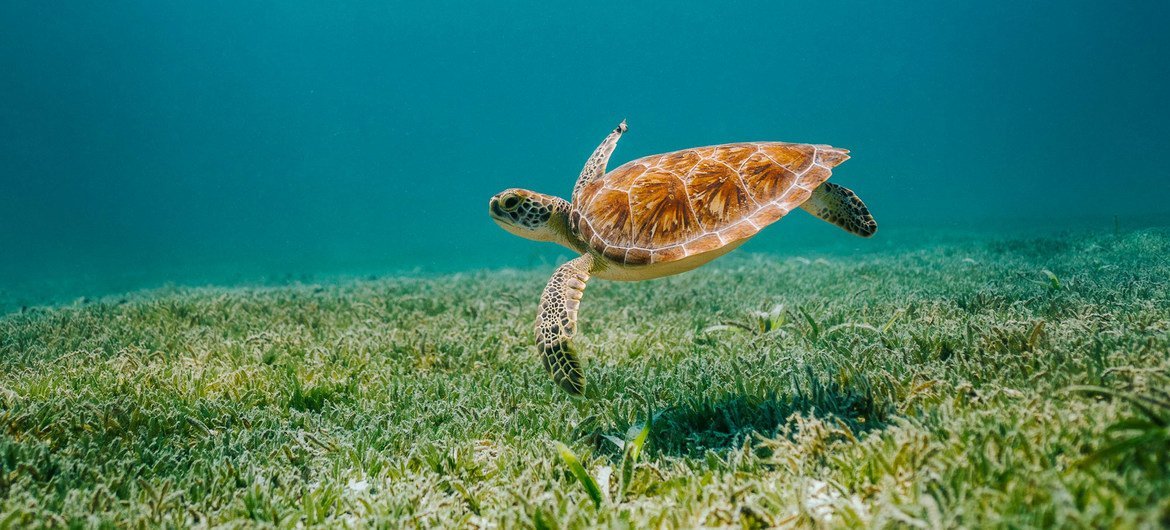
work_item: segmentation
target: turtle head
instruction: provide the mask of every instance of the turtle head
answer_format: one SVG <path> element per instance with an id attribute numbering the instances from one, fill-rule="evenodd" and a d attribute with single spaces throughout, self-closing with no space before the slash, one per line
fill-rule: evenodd
<path id="1" fill-rule="evenodd" d="M 572 238 L 568 229 L 568 215 L 570 206 L 568 202 L 560 198 L 523 189 L 511 188 L 494 195 L 489 202 L 489 214 L 494 221 L 507 231 L 524 238 L 532 240 L 557 242 L 572 247 L 565 242 Z"/>

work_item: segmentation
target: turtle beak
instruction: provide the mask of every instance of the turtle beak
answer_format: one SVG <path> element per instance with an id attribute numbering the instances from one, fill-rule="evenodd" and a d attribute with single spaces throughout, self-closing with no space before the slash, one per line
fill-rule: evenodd
<path id="1" fill-rule="evenodd" d="M 499 206 L 498 195 L 492 197 L 489 202 L 489 215 L 496 219 L 503 217 L 504 213 Z"/>

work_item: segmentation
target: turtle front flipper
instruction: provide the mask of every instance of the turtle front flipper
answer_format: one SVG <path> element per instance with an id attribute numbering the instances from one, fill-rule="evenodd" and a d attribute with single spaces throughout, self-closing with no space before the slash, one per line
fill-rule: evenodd
<path id="1" fill-rule="evenodd" d="M 629 129 L 624 119 L 603 141 L 595 150 L 587 161 L 576 183 L 570 200 L 575 203 L 582 188 L 605 174 L 608 161 L 621 135 Z"/>
<path id="2" fill-rule="evenodd" d="M 801 208 L 824 220 L 844 229 L 849 232 L 864 237 L 870 237 L 877 231 L 877 224 L 867 207 L 853 191 L 842 186 L 827 182 L 814 190 L 810 198 L 802 204 Z"/>
<path id="3" fill-rule="evenodd" d="M 566 391 L 575 395 L 583 394 L 585 387 L 585 378 L 579 359 L 570 344 L 575 332 L 579 304 L 592 270 L 594 259 L 592 255 L 585 254 L 562 265 L 554 273 L 543 291 L 536 323 L 536 343 L 545 367 L 554 381 Z"/>

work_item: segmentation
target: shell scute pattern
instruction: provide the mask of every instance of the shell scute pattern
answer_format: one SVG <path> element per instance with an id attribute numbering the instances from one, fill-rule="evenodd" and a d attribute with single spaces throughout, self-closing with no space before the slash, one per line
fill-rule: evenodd
<path id="1" fill-rule="evenodd" d="M 771 158 L 762 153 L 755 153 L 744 162 L 740 173 L 741 177 L 753 199 L 758 203 L 764 204 L 786 191 L 791 189 L 797 178 L 797 174 L 778 164 Z"/>
<path id="2" fill-rule="evenodd" d="M 751 218 L 752 224 L 761 227 L 776 221 L 788 213 L 789 210 L 784 205 L 773 203 L 768 203 L 754 213 Z"/>
<path id="3" fill-rule="evenodd" d="M 686 255 L 693 255 L 713 250 L 724 245 L 718 233 L 708 233 L 683 245 Z"/>
<path id="4" fill-rule="evenodd" d="M 592 225 L 606 227 L 602 238 L 612 242 L 628 241 L 632 237 L 634 223 L 629 196 L 626 192 L 612 189 L 603 189 L 598 191 L 591 202 L 593 207 L 590 211 L 590 220 Z"/>
<path id="5" fill-rule="evenodd" d="M 573 223 L 579 234 L 596 250 L 615 262 L 631 265 L 670 262 L 715 249 L 748 238 L 808 200 L 814 190 L 830 176 L 832 168 L 848 159 L 848 151 L 825 145 L 794 144 L 769 142 L 729 144 L 697 148 L 646 157 L 626 163 L 585 187 L 574 210 Z"/>
<path id="6" fill-rule="evenodd" d="M 675 261 L 684 258 L 687 254 L 682 245 L 676 245 L 659 249 L 651 252 L 651 263 L 659 263 Z"/>
<path id="7" fill-rule="evenodd" d="M 618 168 L 606 175 L 603 179 L 605 188 L 622 191 L 628 190 L 635 180 L 642 175 L 648 170 L 649 166 L 643 163 L 629 163 Z"/>
<path id="8" fill-rule="evenodd" d="M 651 251 L 641 248 L 630 248 L 626 251 L 624 263 L 631 264 L 636 264 L 649 263 L 651 256 Z"/>
<path id="9" fill-rule="evenodd" d="M 634 221 L 632 239 L 623 241 L 614 241 L 615 245 L 630 242 L 637 246 L 650 249 L 661 249 L 674 243 L 688 240 L 703 231 L 690 208 L 687 191 L 683 180 L 678 176 L 662 171 L 648 171 L 636 180 L 627 193 Z M 607 229 L 602 238 L 610 241 L 608 237 L 612 232 Z"/>
<path id="10" fill-rule="evenodd" d="M 703 158 L 692 151 L 680 151 L 677 156 L 670 156 L 664 155 L 660 156 L 655 167 L 664 172 L 669 173 L 681 178 L 693 169 Z"/>
<path id="11" fill-rule="evenodd" d="M 700 223 L 706 231 L 718 231 L 740 220 L 758 206 L 743 187 L 739 176 L 726 164 L 720 161 L 704 160 L 692 172 L 687 187 Z"/>
<path id="12" fill-rule="evenodd" d="M 816 146 L 801 144 L 784 144 L 772 143 L 770 144 L 762 144 L 759 151 L 780 165 L 796 174 L 802 173 L 815 163 Z"/>
<path id="13" fill-rule="evenodd" d="M 758 151 L 753 144 L 728 144 L 720 146 L 716 146 L 710 158 L 718 160 L 731 167 L 736 168 L 745 160 Z"/>
<path id="14" fill-rule="evenodd" d="M 604 256 L 616 262 L 623 262 L 626 256 L 627 249 L 621 247 L 607 246 L 603 252 Z"/>

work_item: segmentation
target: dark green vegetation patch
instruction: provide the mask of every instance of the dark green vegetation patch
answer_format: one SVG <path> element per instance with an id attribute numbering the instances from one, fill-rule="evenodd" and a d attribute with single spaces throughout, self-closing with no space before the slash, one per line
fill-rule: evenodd
<path id="1" fill-rule="evenodd" d="M 588 354 L 589 397 L 569 400 L 542 371 L 531 341 L 535 306 L 549 271 L 503 272 L 278 288 L 180 290 L 10 315 L 0 320 L 0 526 L 207 525 L 250 523 L 282 527 L 360 525 L 585 527 L 594 525 L 759 527 L 777 525 L 968 527 L 1152 527 L 1170 525 L 1170 286 L 1170 236 L 1163 230 L 1108 236 L 964 243 L 856 257 L 786 258 L 737 255 L 685 276 L 632 284 L 593 282 L 584 305 L 579 347 Z"/>

